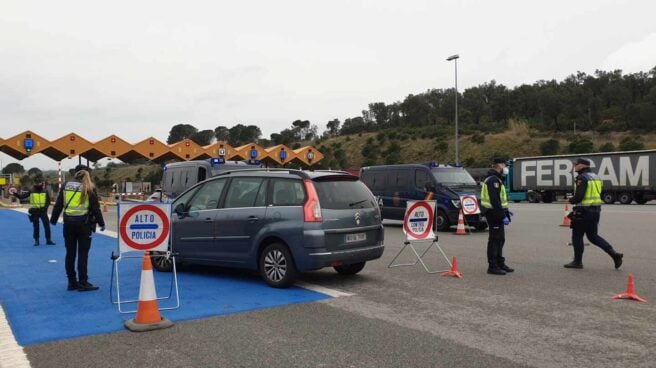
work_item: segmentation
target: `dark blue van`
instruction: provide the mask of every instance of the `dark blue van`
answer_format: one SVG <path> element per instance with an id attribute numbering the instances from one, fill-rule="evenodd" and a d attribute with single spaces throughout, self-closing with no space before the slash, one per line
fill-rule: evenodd
<path id="1" fill-rule="evenodd" d="M 388 219 L 403 220 L 408 200 L 424 200 L 428 192 L 433 192 L 436 203 L 435 228 L 440 231 L 447 231 L 452 226 L 457 224 L 460 208 L 460 196 L 469 194 L 479 197 L 480 187 L 468 172 L 462 167 L 446 165 L 432 164 L 406 164 L 363 167 L 360 174 L 360 178 L 378 198 L 382 199 L 382 217 Z M 481 215 L 469 215 L 465 217 L 466 223 L 480 230 L 487 229 L 487 223 Z"/>

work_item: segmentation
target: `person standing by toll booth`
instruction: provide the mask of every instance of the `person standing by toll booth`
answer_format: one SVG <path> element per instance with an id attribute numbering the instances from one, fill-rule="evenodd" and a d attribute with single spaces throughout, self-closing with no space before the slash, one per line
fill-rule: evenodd
<path id="1" fill-rule="evenodd" d="M 51 239 L 51 231 L 47 212 L 50 204 L 50 197 L 45 187 L 43 178 L 37 175 L 32 191 L 21 195 L 14 194 L 20 199 L 23 199 L 29 197 L 30 207 L 28 211 L 30 220 L 33 224 L 33 232 L 34 246 L 40 246 L 40 231 L 39 220 L 43 224 L 45 235 L 47 245 L 56 245 Z"/>
<path id="2" fill-rule="evenodd" d="M 582 259 L 584 248 L 583 236 L 586 235 L 590 242 L 603 250 L 613 259 L 616 270 L 622 265 L 623 259 L 623 254 L 616 252 L 610 244 L 598 234 L 598 227 L 600 219 L 601 207 L 602 201 L 601 197 L 602 187 L 602 182 L 597 175 L 590 170 L 591 161 L 585 158 L 579 158 L 576 162 L 574 170 L 579 174 L 575 179 L 574 188 L 574 196 L 568 201 L 575 206 L 569 216 L 571 220 L 572 238 L 572 242 L 574 250 L 574 261 L 564 265 L 565 268 L 583 269 Z"/>
<path id="3" fill-rule="evenodd" d="M 96 225 L 100 225 L 100 231 L 106 230 L 94 184 L 91 179 L 87 166 L 78 165 L 75 170 L 76 171 L 72 180 L 66 182 L 59 194 L 53 209 L 51 222 L 54 226 L 63 210 L 64 216 L 64 224 L 63 231 L 66 248 L 66 258 L 65 262 L 68 281 L 68 290 L 91 291 L 100 288 L 88 282 L 87 262 L 91 244 L 92 234 L 95 230 Z M 77 277 L 76 279 L 75 263 L 77 255 Z"/>
<path id="4" fill-rule="evenodd" d="M 508 174 L 508 169 L 506 166 L 506 160 L 502 158 L 495 158 L 493 162 L 493 168 L 489 170 L 488 176 L 483 183 L 480 196 L 483 213 L 487 220 L 489 227 L 489 233 L 487 249 L 488 269 L 488 274 L 499 275 L 505 275 L 510 272 L 514 272 L 514 270 L 506 265 L 503 255 L 503 249 L 505 242 L 505 231 L 504 226 L 509 223 L 512 214 L 508 209 L 507 195 L 505 186 L 503 176 Z"/>

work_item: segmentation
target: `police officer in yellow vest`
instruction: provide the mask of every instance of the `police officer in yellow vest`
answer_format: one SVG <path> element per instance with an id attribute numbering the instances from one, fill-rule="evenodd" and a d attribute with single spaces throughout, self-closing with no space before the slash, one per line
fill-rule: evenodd
<path id="1" fill-rule="evenodd" d="M 574 196 L 568 201 L 575 205 L 571 214 L 572 242 L 574 250 L 574 260 L 563 267 L 568 268 L 572 268 L 579 269 L 583 268 L 582 259 L 584 249 L 583 236 L 586 235 L 590 242 L 601 248 L 613 259 L 615 268 L 618 269 L 622 264 L 623 254 L 616 252 L 610 244 L 598 234 L 598 226 L 600 219 L 601 207 L 602 201 L 601 197 L 602 187 L 602 182 L 595 173 L 590 170 L 591 161 L 585 158 L 580 158 L 576 161 L 575 170 L 578 174 L 575 180 L 574 189 Z"/>
<path id="2" fill-rule="evenodd" d="M 68 290 L 91 291 L 99 288 L 88 282 L 87 265 L 88 256 L 91 244 L 92 234 L 98 224 L 102 232 L 106 229 L 96 192 L 87 167 L 79 164 L 73 179 L 66 182 L 59 194 L 52 212 L 51 224 L 55 225 L 63 210 L 64 216 L 64 226 L 63 230 L 66 248 L 66 271 L 68 279 Z M 77 278 L 75 270 L 75 261 L 77 255 Z"/>
<path id="3" fill-rule="evenodd" d="M 29 196 L 30 206 L 29 212 L 30 220 L 33 224 L 33 232 L 34 246 L 40 246 L 40 233 L 39 220 L 41 221 L 44 227 L 46 240 L 46 244 L 51 245 L 56 245 L 51 239 L 51 233 L 48 216 L 47 212 L 50 204 L 50 197 L 45 187 L 43 178 L 38 175 L 35 179 L 35 184 L 32 191 L 16 197 L 23 199 Z"/>
<path id="4" fill-rule="evenodd" d="M 514 272 L 514 270 L 506 265 L 503 255 L 503 248 L 505 241 L 504 219 L 510 220 L 511 214 L 508 209 L 507 195 L 504 183 L 503 175 L 507 175 L 508 171 L 506 164 L 506 160 L 502 158 L 495 158 L 493 162 L 494 166 L 488 173 L 488 176 L 483 183 L 480 197 L 483 215 L 486 217 L 489 227 L 489 233 L 487 249 L 488 269 L 488 274 L 499 275 L 505 275 L 510 272 Z"/>

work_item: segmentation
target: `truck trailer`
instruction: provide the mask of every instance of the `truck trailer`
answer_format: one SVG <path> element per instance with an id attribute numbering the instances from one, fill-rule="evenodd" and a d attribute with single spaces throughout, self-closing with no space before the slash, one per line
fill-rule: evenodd
<path id="1" fill-rule="evenodd" d="M 564 197 L 573 192 L 573 184 L 576 174 L 573 170 L 577 158 L 582 157 L 590 159 L 592 163 L 591 170 L 598 175 L 603 182 L 602 198 L 605 203 L 611 204 L 617 201 L 623 204 L 629 204 L 633 201 L 639 204 L 644 204 L 650 200 L 656 199 L 656 150 L 633 151 L 566 155 L 515 158 L 511 163 L 512 179 L 512 188 L 509 192 L 525 192 L 529 201 L 550 203 L 560 196 Z"/>

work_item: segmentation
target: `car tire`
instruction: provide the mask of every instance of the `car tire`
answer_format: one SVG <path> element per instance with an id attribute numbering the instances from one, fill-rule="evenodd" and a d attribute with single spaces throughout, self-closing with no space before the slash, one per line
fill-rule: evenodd
<path id="1" fill-rule="evenodd" d="M 442 210 L 437 210 L 436 213 L 434 223 L 435 229 L 438 231 L 444 232 L 449 230 L 451 225 L 448 217 L 446 213 Z"/>
<path id="2" fill-rule="evenodd" d="M 172 272 L 174 260 L 172 254 L 171 256 L 170 252 L 167 258 L 166 252 L 152 252 L 151 261 L 152 265 L 154 269 L 160 272 Z"/>
<path id="3" fill-rule="evenodd" d="M 633 200 L 631 193 L 627 192 L 623 192 L 618 195 L 618 201 L 622 204 L 626 204 L 624 205 L 630 204 Z"/>
<path id="4" fill-rule="evenodd" d="M 643 205 L 647 203 L 648 201 L 647 199 L 641 198 L 637 198 L 639 199 L 635 199 L 635 202 L 640 205 Z"/>
<path id="5" fill-rule="evenodd" d="M 552 192 L 548 191 L 542 194 L 542 201 L 545 203 L 552 203 L 554 200 L 554 196 Z"/>
<path id="6" fill-rule="evenodd" d="M 259 257 L 259 267 L 260 275 L 269 286 L 276 288 L 285 288 L 291 286 L 295 281 L 297 273 L 292 256 L 287 246 L 281 243 L 272 243 L 264 248 Z"/>
<path id="7" fill-rule="evenodd" d="M 360 272 L 365 267 L 366 263 L 367 262 L 361 262 L 352 264 L 336 266 L 333 267 L 339 274 L 344 275 L 354 275 Z"/>
<path id="8" fill-rule="evenodd" d="M 605 204 L 613 204 L 616 200 L 614 193 L 610 192 L 604 192 L 606 193 L 602 193 L 602 199 Z"/>
<path id="9" fill-rule="evenodd" d="M 483 231 L 487 229 L 488 228 L 488 224 L 485 222 L 480 222 L 475 225 L 475 229 L 479 231 Z"/>

